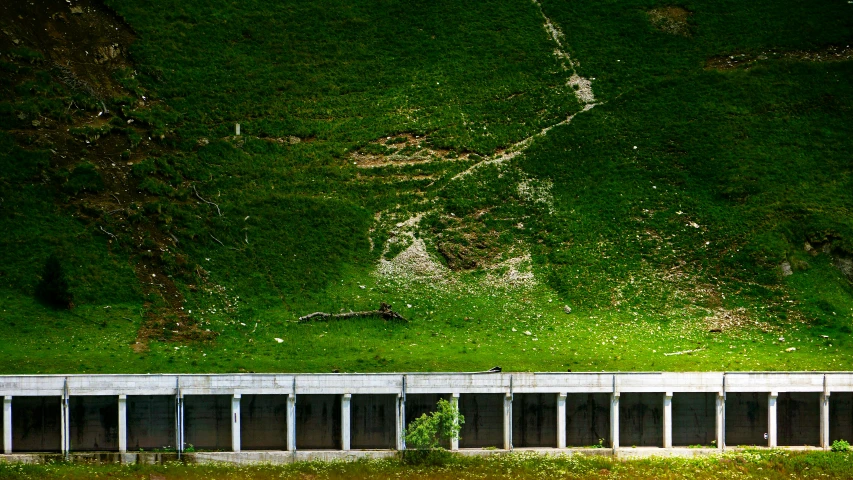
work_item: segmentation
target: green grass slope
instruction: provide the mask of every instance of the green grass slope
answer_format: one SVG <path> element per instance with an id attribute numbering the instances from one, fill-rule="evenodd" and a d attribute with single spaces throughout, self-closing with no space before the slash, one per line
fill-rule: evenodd
<path id="1" fill-rule="evenodd" d="M 853 7 L 844 3 L 697 1 L 674 5 L 652 1 L 560 2 L 253 1 L 238 3 L 158 0 L 105 2 L 135 32 L 126 63 L 109 71 L 109 81 L 87 76 L 96 94 L 68 80 L 36 38 L 1 38 L 3 130 L 0 134 L 0 245 L 0 355 L 3 373 L 480 370 L 499 365 L 508 370 L 849 370 L 853 365 L 853 178 L 853 50 Z M 77 306 L 60 312 L 38 303 L 32 293 L 49 254 L 62 257 Z M 368 318 L 299 323 L 306 313 L 370 310 L 389 302 L 408 322 Z M 107 187 L 92 183 L 82 165 L 93 165 Z M 63 130 L 71 132 L 74 155 L 57 138 Z"/>

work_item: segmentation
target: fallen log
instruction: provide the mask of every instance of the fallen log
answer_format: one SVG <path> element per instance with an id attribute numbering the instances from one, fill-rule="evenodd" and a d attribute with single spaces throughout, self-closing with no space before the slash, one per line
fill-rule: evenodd
<path id="1" fill-rule="evenodd" d="M 321 312 L 316 312 L 300 317 L 298 321 L 302 322 L 311 320 L 322 321 L 332 319 L 345 319 L 361 317 L 367 317 L 378 316 L 387 320 L 398 320 L 408 322 L 405 318 L 393 310 L 389 304 L 382 302 L 379 309 L 375 310 L 332 314 Z"/>

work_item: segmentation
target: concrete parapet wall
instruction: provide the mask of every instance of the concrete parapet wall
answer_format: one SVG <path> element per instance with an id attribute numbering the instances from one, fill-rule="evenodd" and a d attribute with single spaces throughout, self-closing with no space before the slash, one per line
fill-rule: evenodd
<path id="1" fill-rule="evenodd" d="M 610 432 L 610 394 L 602 393 L 569 393 L 566 398 L 566 445 L 570 447 L 582 447 L 595 445 L 601 442 L 602 446 L 609 446 Z"/>
<path id="2" fill-rule="evenodd" d="M 462 426 L 459 444 L 461 448 L 476 448 L 491 447 L 502 448 L 504 444 L 504 411 L 505 395 L 501 393 L 480 393 L 476 394 L 460 394 L 459 405 L 460 413 L 464 416 L 465 422 Z"/>
<path id="3" fill-rule="evenodd" d="M 755 372 L 665 372 L 661 373 L 389 373 L 367 374 L 181 374 L 125 375 L 18 375 L 0 376 L 0 396 L 60 396 L 66 386 L 71 396 L 94 395 L 174 395 L 178 389 L 185 395 L 280 394 L 400 394 L 405 383 L 406 393 L 510 393 L 611 393 L 615 391 L 635 392 L 723 392 L 789 392 L 853 392 L 853 373 Z"/>
<path id="4" fill-rule="evenodd" d="M 127 442 L 128 450 L 134 451 L 159 449 L 160 450 L 177 449 L 176 430 L 176 396 L 162 395 L 146 395 L 144 396 L 127 396 Z"/>
<path id="5" fill-rule="evenodd" d="M 553 448 L 557 446 L 557 425 L 555 421 L 557 417 L 557 395 L 552 393 L 520 393 L 514 395 L 512 407 L 512 433 L 513 447 L 517 448 L 534 447 L 549 447 Z"/>
<path id="6" fill-rule="evenodd" d="M 353 395 L 351 401 L 352 414 L 351 431 L 351 449 L 394 449 L 396 444 L 396 409 L 397 395 Z"/>
<path id="7" fill-rule="evenodd" d="M 830 396 L 829 421 L 829 443 L 838 440 L 844 440 L 851 441 L 853 438 L 853 392 L 845 392 L 841 393 L 834 393 Z"/>
<path id="8" fill-rule="evenodd" d="M 741 445 L 767 445 L 767 440 L 763 435 L 768 432 L 768 397 L 767 393 L 736 392 L 738 393 L 727 393 L 725 405 L 725 437 L 726 445 L 736 446 Z"/>
<path id="9" fill-rule="evenodd" d="M 71 450 L 78 451 L 118 451 L 118 396 L 76 396 L 69 399 L 70 416 L 70 430 Z"/>
<path id="10" fill-rule="evenodd" d="M 685 392 L 674 394 L 672 402 L 673 421 L 672 440 L 673 446 L 695 446 L 699 445 L 709 447 L 716 443 L 715 429 L 716 419 L 716 399 L 717 393 L 690 393 Z"/>
<path id="11" fill-rule="evenodd" d="M 227 395 L 185 395 L 184 400 L 185 443 L 196 449 L 221 450 L 231 450 L 231 430 L 233 422 L 231 416 L 231 397 Z"/>
<path id="12" fill-rule="evenodd" d="M 325 394 L 321 395 L 307 394 L 299 394 L 296 401 L 296 446 L 297 450 L 303 449 L 312 450 L 328 449 L 335 450 L 342 448 L 341 396 Z"/>
<path id="13" fill-rule="evenodd" d="M 12 452 L 59 452 L 61 447 L 61 420 L 60 401 L 61 397 L 57 396 L 47 397 L 12 397 L 12 417 L 11 421 L 12 435 Z"/>
<path id="14" fill-rule="evenodd" d="M 778 397 L 777 423 L 778 427 L 778 446 L 820 446 L 820 393 L 814 392 L 782 392 Z"/>
<path id="15" fill-rule="evenodd" d="M 487 448 L 505 450 L 532 448 L 577 453 L 564 447 L 610 446 L 617 455 L 644 455 L 647 450 L 684 453 L 673 446 L 818 446 L 826 449 L 834 439 L 853 440 L 853 373 L 817 372 L 514 373 L 470 373 L 296 374 L 132 375 L 24 375 L 0 376 L 3 433 L 0 450 L 10 458 L 31 458 L 14 454 L 33 452 L 59 452 L 68 455 L 90 450 L 92 461 L 138 455 L 133 461 L 148 461 L 142 450 L 196 449 L 193 458 L 269 458 L 277 462 L 311 455 L 326 458 L 359 457 L 361 451 L 376 449 L 379 456 L 405 447 L 400 435 L 418 415 L 432 411 L 439 397 L 457 403 L 465 419 L 460 439 L 445 446 L 472 452 Z"/>
<path id="16" fill-rule="evenodd" d="M 241 450 L 287 450 L 287 395 L 277 395 L 261 394 L 259 395 L 242 395 L 240 411 L 241 423 Z"/>
<path id="17" fill-rule="evenodd" d="M 620 400 L 620 416 L 619 420 L 620 432 L 620 444 L 624 446 L 651 447 L 663 447 L 663 393 L 633 393 L 622 393 Z"/>

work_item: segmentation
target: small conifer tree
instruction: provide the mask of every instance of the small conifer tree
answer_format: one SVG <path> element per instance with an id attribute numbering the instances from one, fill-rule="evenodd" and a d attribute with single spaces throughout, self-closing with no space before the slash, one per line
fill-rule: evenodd
<path id="1" fill-rule="evenodd" d="M 46 261 L 40 280 L 36 287 L 36 296 L 38 300 L 45 304 L 58 309 L 71 309 L 73 306 L 73 297 L 70 291 L 69 286 L 60 262 L 58 258 L 55 254 L 51 254 Z"/>

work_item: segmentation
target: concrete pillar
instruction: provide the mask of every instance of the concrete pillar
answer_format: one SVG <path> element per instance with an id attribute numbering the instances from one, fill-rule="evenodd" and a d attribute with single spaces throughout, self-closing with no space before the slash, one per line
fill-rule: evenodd
<path id="1" fill-rule="evenodd" d="M 716 442 L 717 448 L 722 449 L 724 448 L 725 435 L 724 408 L 725 408 L 724 395 L 720 392 L 716 397 Z"/>
<path id="2" fill-rule="evenodd" d="M 824 391 L 820 397 L 820 446 L 825 449 L 830 449 L 830 443 L 829 430 L 830 425 L 829 418 L 829 405 L 830 395 L 828 391 Z"/>
<path id="3" fill-rule="evenodd" d="M 663 448 L 672 448 L 672 402 L 673 392 L 666 392 L 663 398 Z"/>
<path id="4" fill-rule="evenodd" d="M 235 393 L 232 398 L 231 407 L 232 426 L 231 427 L 231 441 L 232 451 L 237 452 L 241 451 L 241 429 L 240 406 L 241 394 Z"/>
<path id="5" fill-rule="evenodd" d="M 3 396 L 3 440 L 4 452 L 2 453 L 8 454 L 12 453 L 12 396 Z"/>
<path id="6" fill-rule="evenodd" d="M 611 395 L 610 424 L 610 437 L 612 448 L 615 449 L 619 448 L 619 392 L 617 391 Z"/>
<path id="7" fill-rule="evenodd" d="M 61 414 L 60 418 L 61 422 L 60 428 L 61 436 L 61 448 L 63 455 L 67 455 L 70 451 L 71 447 L 70 442 L 70 422 L 69 399 L 66 390 L 61 398 Z"/>
<path id="8" fill-rule="evenodd" d="M 566 448 L 566 407 L 567 393 L 559 393 L 557 396 L 557 448 Z"/>
<path id="9" fill-rule="evenodd" d="M 350 450 L 351 440 L 351 394 L 344 394 L 341 403 L 341 440 L 342 450 L 346 451 Z"/>
<path id="10" fill-rule="evenodd" d="M 768 438 L 768 447 L 777 447 L 777 408 L 778 392 L 771 392 L 768 396 L 768 432 L 767 430 Z"/>
<path id="11" fill-rule="evenodd" d="M 504 437 L 504 450 L 512 450 L 512 393 L 506 393 L 504 401 L 504 421 L 503 425 Z"/>
<path id="12" fill-rule="evenodd" d="M 286 425 L 287 429 L 286 436 L 286 442 L 288 451 L 295 452 L 296 450 L 296 395 L 291 393 L 288 397 L 286 415 Z"/>
<path id="13" fill-rule="evenodd" d="M 118 448 L 120 453 L 127 453 L 127 448 L 127 395 L 118 395 Z"/>
<path id="14" fill-rule="evenodd" d="M 405 441 L 404 437 L 406 428 L 405 421 L 406 416 L 405 413 L 405 397 L 400 393 L 397 398 L 397 407 L 398 407 L 396 423 L 396 447 L 399 452 L 405 449 Z"/>
<path id="15" fill-rule="evenodd" d="M 460 393 L 453 393 L 450 400 L 451 404 L 458 413 L 459 410 L 459 399 Z M 459 451 L 459 438 L 460 437 L 456 436 L 451 439 L 451 451 Z"/>
<path id="16" fill-rule="evenodd" d="M 184 400 L 182 395 L 179 392 L 176 396 L 176 444 L 178 453 L 183 452 L 184 448 Z"/>

